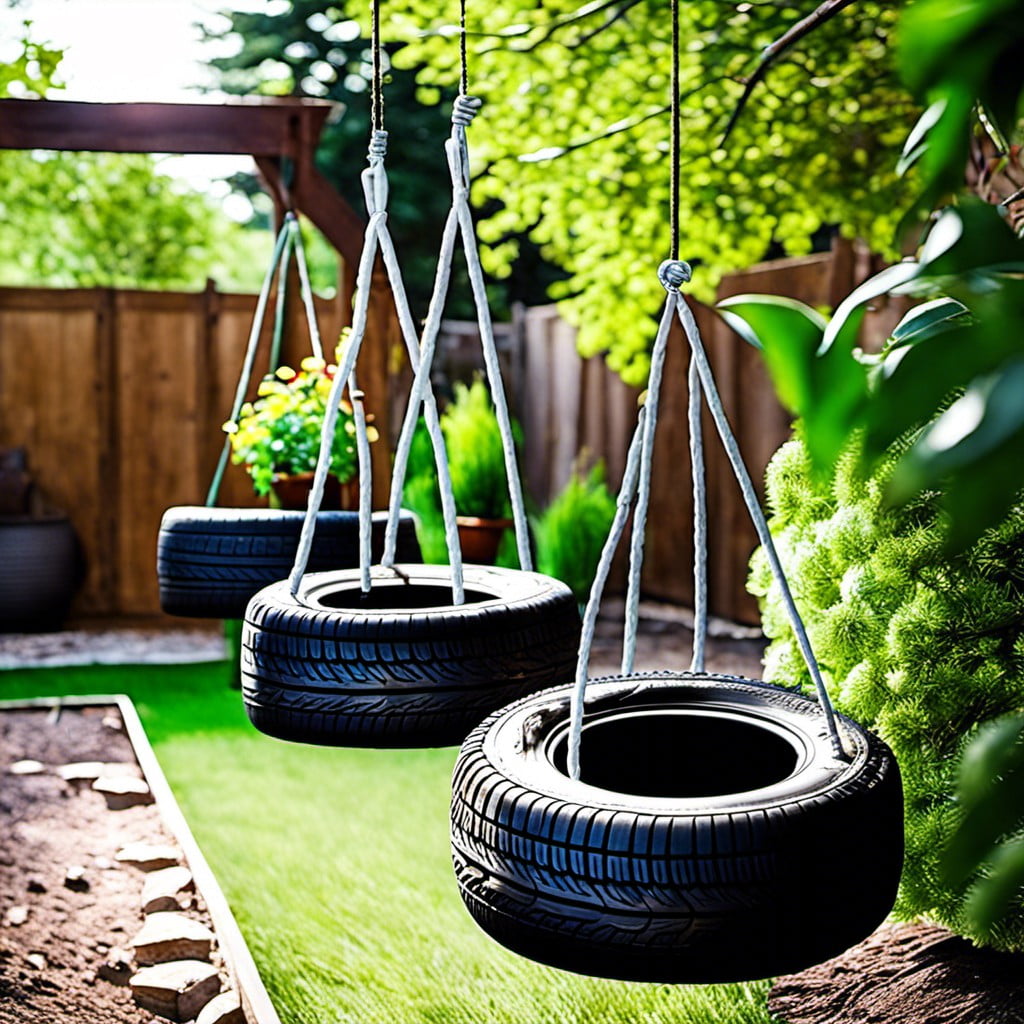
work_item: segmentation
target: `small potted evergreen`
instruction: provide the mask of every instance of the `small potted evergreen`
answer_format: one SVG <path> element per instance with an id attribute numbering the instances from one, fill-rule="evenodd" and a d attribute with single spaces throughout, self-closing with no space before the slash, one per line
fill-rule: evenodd
<path id="1" fill-rule="evenodd" d="M 441 423 L 448 455 L 461 547 L 465 561 L 477 564 L 493 564 L 503 533 L 513 525 L 501 435 L 488 389 L 478 378 L 469 387 L 459 382 L 454 385 L 454 400 L 442 414 Z"/>

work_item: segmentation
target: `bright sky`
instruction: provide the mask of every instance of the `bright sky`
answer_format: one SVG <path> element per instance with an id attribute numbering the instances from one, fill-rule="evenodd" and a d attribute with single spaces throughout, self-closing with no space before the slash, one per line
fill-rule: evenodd
<path id="1" fill-rule="evenodd" d="M 0 5 L 0 40 L 11 39 L 23 19 L 33 21 L 32 38 L 65 50 L 60 74 L 67 88 L 52 93 L 50 98 L 95 101 L 147 101 L 188 102 L 217 101 L 219 94 L 203 94 L 195 87 L 214 84 L 210 73 L 199 61 L 218 54 L 214 47 L 202 45 L 197 20 L 216 27 L 216 11 L 223 8 L 253 9 L 274 7 L 275 0 L 33 0 L 24 0 L 13 9 Z M 250 158 L 184 156 L 169 158 L 163 168 L 205 189 L 212 179 L 253 167 Z M 4 44 L 0 41 L 0 60 Z"/>

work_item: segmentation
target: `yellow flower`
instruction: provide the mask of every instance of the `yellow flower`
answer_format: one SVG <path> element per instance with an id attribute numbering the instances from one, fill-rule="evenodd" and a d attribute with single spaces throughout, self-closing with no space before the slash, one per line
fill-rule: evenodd
<path id="1" fill-rule="evenodd" d="M 275 371 L 275 375 L 280 381 L 288 382 L 292 380 L 296 375 L 295 371 L 286 366 L 281 366 Z"/>
<path id="2" fill-rule="evenodd" d="M 308 373 L 318 373 L 324 370 L 326 365 L 323 359 L 309 355 L 302 360 L 300 366 L 302 370 Z"/>

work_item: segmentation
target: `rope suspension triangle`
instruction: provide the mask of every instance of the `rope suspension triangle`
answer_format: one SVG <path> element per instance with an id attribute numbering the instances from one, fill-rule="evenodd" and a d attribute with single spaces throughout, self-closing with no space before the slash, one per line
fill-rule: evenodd
<path id="1" fill-rule="evenodd" d="M 679 40 L 677 0 L 672 0 L 671 254 L 657 270 L 667 294 L 653 347 L 649 380 L 630 445 L 616 509 L 586 608 L 574 683 L 525 698 L 491 715 L 462 745 L 454 773 L 451 812 L 452 856 L 463 902 L 485 932 L 519 954 L 571 971 L 627 980 L 706 984 L 787 974 L 836 955 L 873 931 L 893 906 L 902 863 L 902 794 L 898 767 L 886 744 L 834 710 L 715 385 L 695 317 L 679 289 L 690 280 L 690 267 L 679 259 Z M 815 687 L 814 699 L 756 680 L 705 671 L 707 621 L 706 510 L 701 409 L 705 402 L 779 586 Z M 694 498 L 695 634 L 690 672 L 634 672 L 642 562 L 661 386 L 671 329 L 678 320 L 689 348 L 688 413 Z M 589 657 L 604 587 L 634 504 L 621 675 L 589 681 Z"/>
<path id="2" fill-rule="evenodd" d="M 224 443 L 203 505 L 170 507 L 162 517 L 157 548 L 157 570 L 162 610 L 167 614 L 235 620 L 243 618 L 248 601 L 262 588 L 282 578 L 293 564 L 305 515 L 301 511 L 273 508 L 232 508 L 216 507 L 232 444 L 230 435 Z M 313 358 L 323 364 L 323 354 L 299 221 L 289 210 L 276 239 L 273 254 L 260 289 L 228 420 L 236 425 L 249 391 L 275 287 L 276 300 L 268 366 L 271 375 L 278 367 L 284 330 L 288 269 L 294 265 Z M 308 557 L 316 570 L 359 565 L 359 518 L 357 513 L 331 510 L 317 513 L 316 541 Z M 413 517 L 405 512 L 397 531 L 399 551 L 406 560 L 419 560 Z M 376 523 L 377 533 L 382 533 L 384 524 Z"/>
<path id="3" fill-rule="evenodd" d="M 522 696 L 571 678 L 580 632 L 579 614 L 568 586 L 532 571 L 527 522 L 512 432 L 468 199 L 469 165 L 465 129 L 480 103 L 462 94 L 454 105 L 452 134 L 445 147 L 454 195 L 443 233 L 432 297 L 421 338 L 417 336 L 387 220 L 388 181 L 384 166 L 387 137 L 383 124 L 378 0 L 374 2 L 373 128 L 367 169 L 361 175 L 368 216 L 358 270 L 352 323 L 328 400 L 315 475 L 296 556 L 289 577 L 258 592 L 247 607 L 242 644 L 243 697 L 248 715 L 258 729 L 279 738 L 326 745 L 377 746 L 432 746 L 459 743 L 488 713 Z M 430 376 L 458 239 L 466 257 L 503 451 L 522 569 L 514 570 L 464 564 L 460 547 L 450 469 Z M 395 458 L 381 560 L 372 565 L 370 464 L 365 419 L 359 410 L 354 417 L 360 460 L 360 569 L 307 574 L 342 396 L 347 393 L 355 411 L 361 404 L 354 369 L 365 338 L 374 266 L 378 255 L 384 264 L 414 378 Z M 436 464 L 450 565 L 412 565 L 401 560 L 402 495 L 412 436 L 422 409 Z"/>

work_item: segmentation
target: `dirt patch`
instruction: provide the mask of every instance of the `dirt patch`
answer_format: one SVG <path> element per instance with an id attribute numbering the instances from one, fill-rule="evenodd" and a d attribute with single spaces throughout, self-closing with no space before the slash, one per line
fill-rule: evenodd
<path id="1" fill-rule="evenodd" d="M 6 1024 L 150 1024 L 155 1015 L 136 1006 L 126 981 L 134 971 L 130 942 L 143 924 L 142 893 L 145 873 L 116 859 L 118 852 L 131 843 L 176 845 L 153 803 L 110 809 L 107 797 L 92 788 L 90 780 L 64 781 L 57 769 L 72 762 L 103 762 L 105 777 L 142 777 L 117 707 L 88 707 L 47 710 L 0 710 L 0 1019 Z M 184 908 L 189 917 L 212 925 L 202 901 L 193 897 Z M 218 964 L 225 986 L 229 980 L 222 964 Z M 40 762 L 39 770 L 26 761 Z"/>
<path id="2" fill-rule="evenodd" d="M 768 1008 L 787 1024 L 1019 1024 L 1024 1021 L 1024 955 L 999 953 L 974 946 L 945 929 L 927 924 L 883 926 L 867 939 L 840 956 L 795 975 L 780 979 L 771 990 Z"/>

